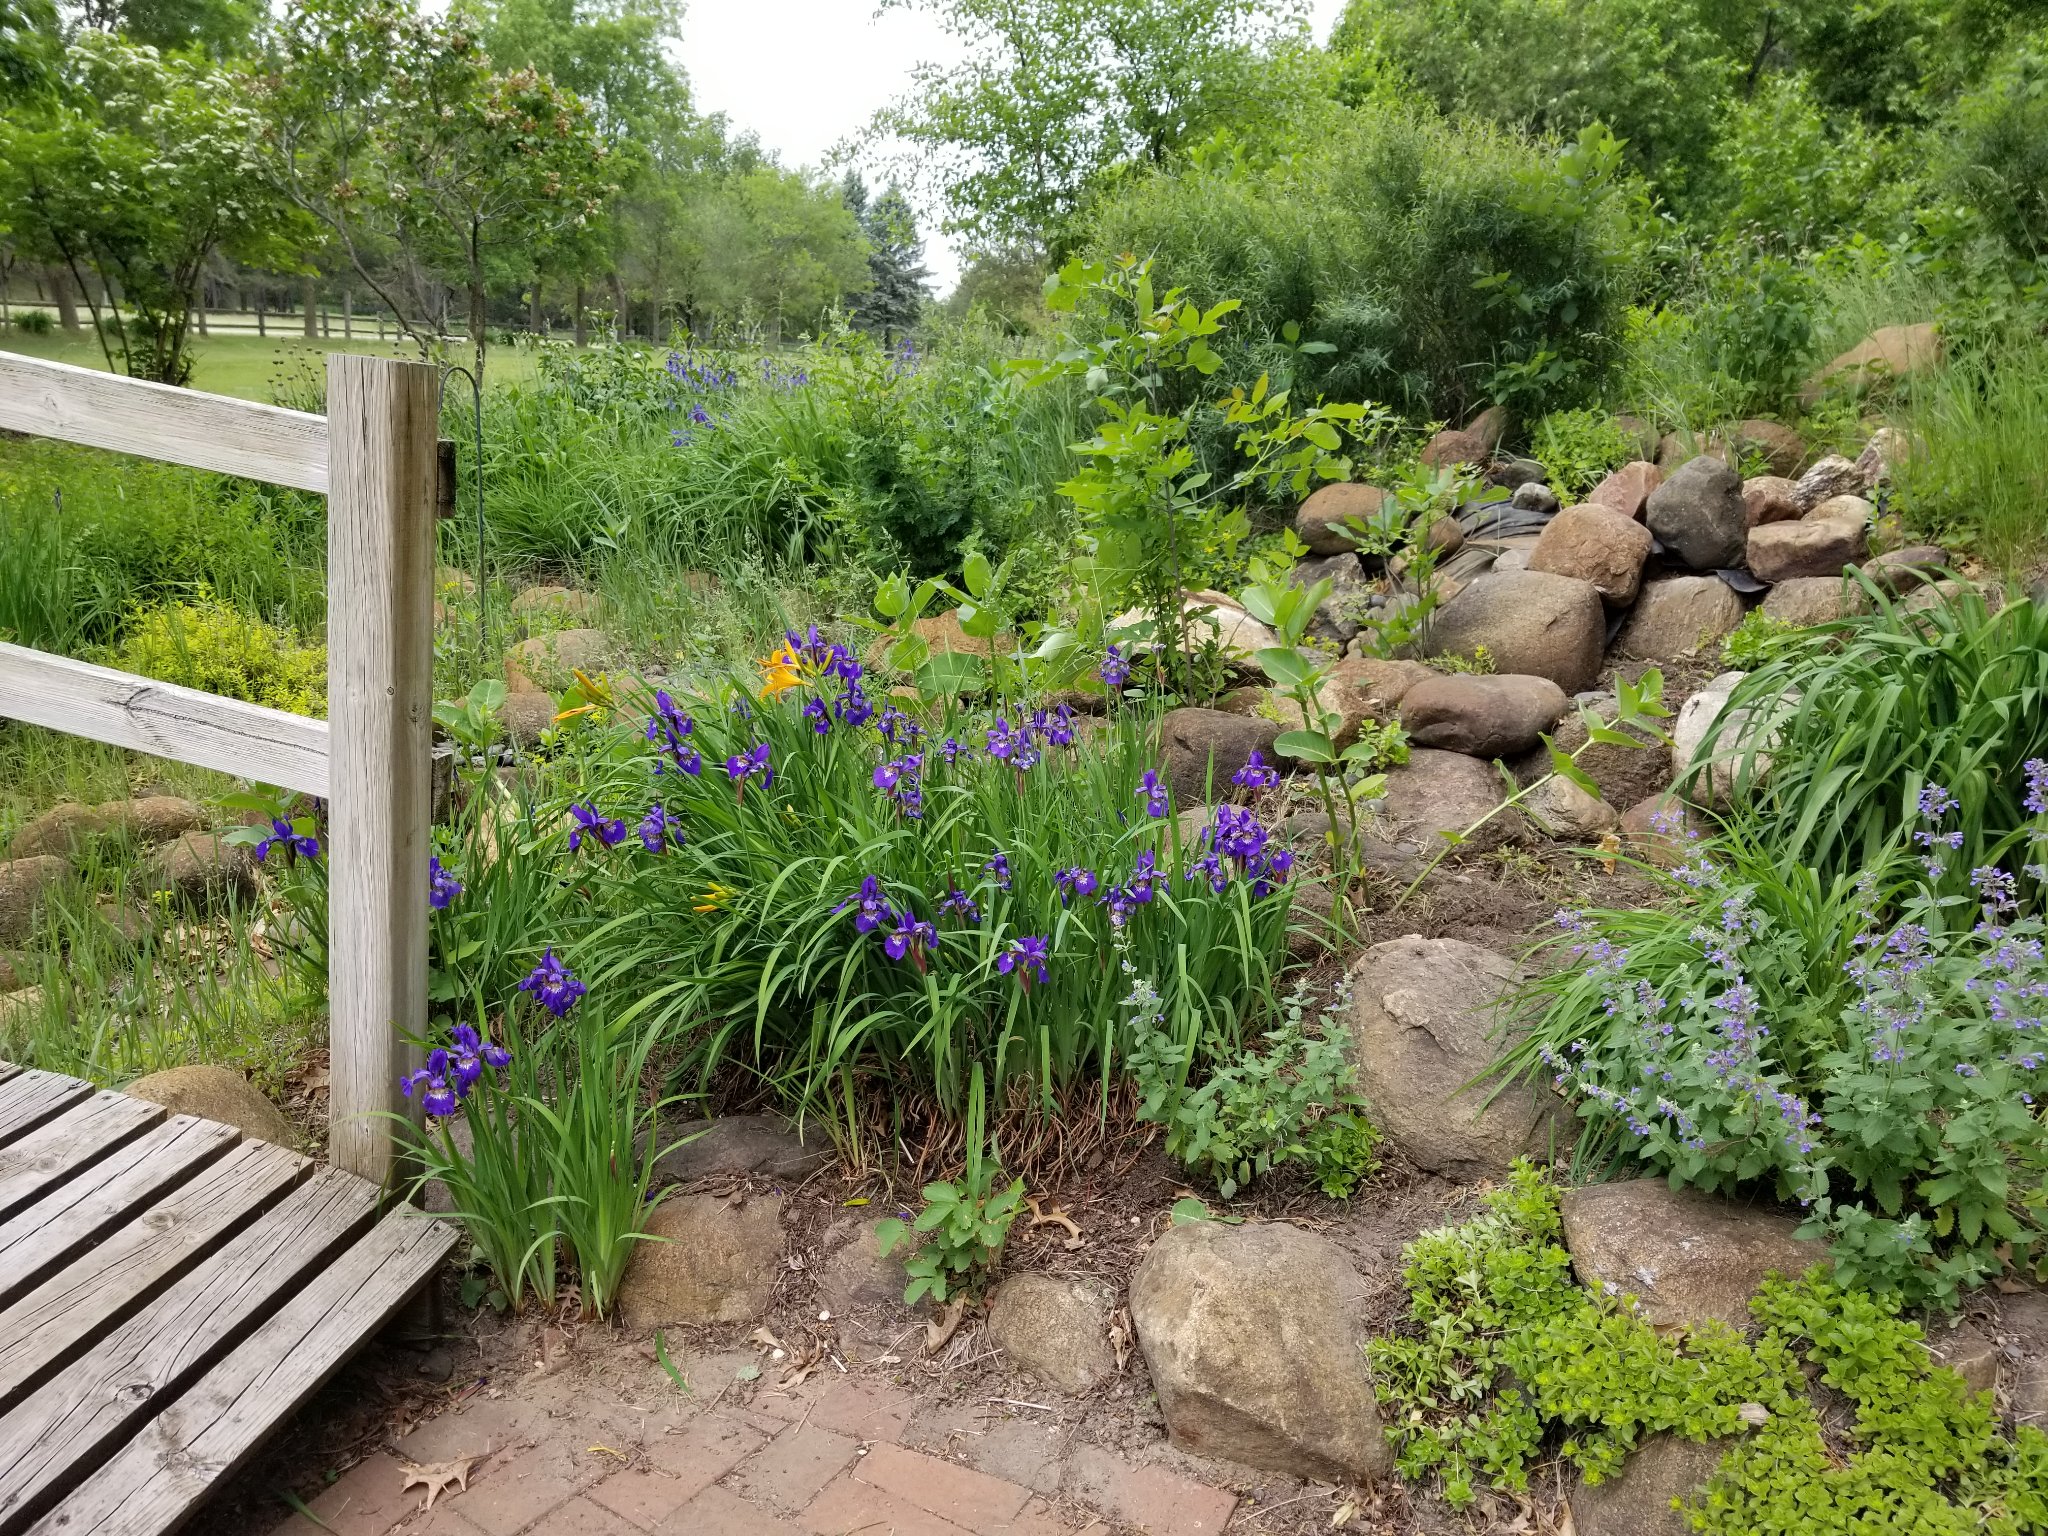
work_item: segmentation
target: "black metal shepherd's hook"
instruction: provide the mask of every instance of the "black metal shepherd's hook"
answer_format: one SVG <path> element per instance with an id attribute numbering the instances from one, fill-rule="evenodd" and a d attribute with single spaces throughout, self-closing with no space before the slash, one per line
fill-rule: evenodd
<path id="1" fill-rule="evenodd" d="M 477 547 L 475 576 L 477 592 L 480 659 L 490 655 L 490 644 L 487 623 L 487 584 L 484 546 L 485 536 L 482 403 L 480 378 L 463 365 L 444 364 L 442 369 L 443 387 L 450 375 L 461 374 L 469 383 L 472 389 L 476 455 L 474 472 Z"/>

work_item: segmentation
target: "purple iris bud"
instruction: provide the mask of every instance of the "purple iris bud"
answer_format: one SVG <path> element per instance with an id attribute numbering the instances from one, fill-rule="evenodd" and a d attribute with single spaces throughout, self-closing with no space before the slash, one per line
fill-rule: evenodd
<path id="1" fill-rule="evenodd" d="M 568 970 L 549 947 L 535 969 L 518 984 L 518 990 L 526 992 L 558 1019 L 564 1018 L 586 993 L 586 985 Z"/>
<path id="2" fill-rule="evenodd" d="M 953 766 L 960 755 L 970 749 L 964 747 L 956 738 L 948 737 L 943 742 L 940 750 L 947 767 Z"/>
<path id="3" fill-rule="evenodd" d="M 1048 940 L 1041 936 L 1024 936 L 1012 941 L 996 960 L 996 969 L 1003 974 L 1015 974 L 1021 986 L 1028 992 L 1033 979 L 1042 984 L 1049 979 L 1045 963 L 1048 955 Z"/>
<path id="4" fill-rule="evenodd" d="M 592 805 L 572 804 L 568 812 L 578 824 L 571 832 L 568 845 L 572 852 L 578 850 L 587 836 L 593 835 L 606 847 L 614 846 L 625 839 L 628 831 L 622 819 L 602 817 Z"/>
<path id="5" fill-rule="evenodd" d="M 1169 813 L 1170 805 L 1168 788 L 1160 781 L 1156 770 L 1146 769 L 1142 775 L 1140 788 L 1135 792 L 1136 796 L 1144 799 L 1147 815 L 1156 819 L 1165 817 Z"/>
<path id="6" fill-rule="evenodd" d="M 443 868 L 437 856 L 430 858 L 429 902 L 431 910 L 444 910 L 457 898 L 463 894 L 464 886 L 454 874 Z"/>
<path id="7" fill-rule="evenodd" d="M 968 894 L 955 888 L 949 888 L 948 892 L 936 902 L 936 911 L 941 915 L 951 912 L 956 913 L 964 921 L 971 924 L 979 922 L 980 915 L 978 906 Z"/>

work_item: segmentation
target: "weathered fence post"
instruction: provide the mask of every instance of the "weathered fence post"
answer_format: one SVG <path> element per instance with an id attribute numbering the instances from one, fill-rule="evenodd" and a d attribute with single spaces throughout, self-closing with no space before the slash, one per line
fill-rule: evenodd
<path id="1" fill-rule="evenodd" d="M 379 1113 L 404 1107 L 397 1083 L 416 1053 L 403 1039 L 424 1032 L 426 1016 L 433 626 L 439 375 L 432 365 L 334 353 L 326 360 L 330 475 L 328 511 L 328 698 L 330 729 L 330 1160 L 334 1165 L 382 1183 L 392 1170 L 393 1124 Z"/>

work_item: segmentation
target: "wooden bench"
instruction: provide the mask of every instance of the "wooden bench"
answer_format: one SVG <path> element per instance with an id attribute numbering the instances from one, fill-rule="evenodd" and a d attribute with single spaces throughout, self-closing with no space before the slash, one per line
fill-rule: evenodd
<path id="1" fill-rule="evenodd" d="M 0 1063 L 0 1536 L 139 1536 L 178 1529 L 250 1454 L 421 1287 L 458 1240 L 454 1227 L 405 1206 L 381 1215 L 377 1185 L 216 1123 L 178 1114 L 72 1078 Z"/>

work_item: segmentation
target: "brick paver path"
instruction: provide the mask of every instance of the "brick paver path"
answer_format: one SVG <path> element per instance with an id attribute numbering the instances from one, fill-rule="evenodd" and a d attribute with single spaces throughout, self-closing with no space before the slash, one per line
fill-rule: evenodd
<path id="1" fill-rule="evenodd" d="M 1030 1424 L 986 1447 L 1009 1477 L 904 1445 L 919 1400 L 887 1382 L 843 1375 L 782 1395 L 764 1392 L 746 1406 L 597 1407 L 506 1398 L 478 1401 L 433 1420 L 347 1472 L 309 1505 L 320 1525 L 297 1514 L 275 1529 L 280 1536 L 490 1536 L 641 1536 L 1079 1536 L 1129 1528 L 1151 1536 L 1221 1536 L 1236 1497 L 1162 1466 L 1133 1464 L 1097 1446 L 1061 1446 Z M 420 1487 L 403 1493 L 404 1463 L 428 1464 L 475 1455 L 467 1491 L 449 1488 L 424 1512 Z"/>

